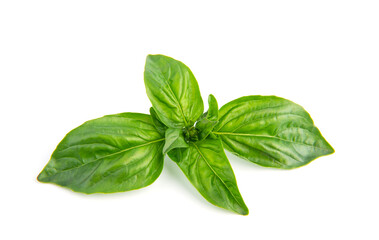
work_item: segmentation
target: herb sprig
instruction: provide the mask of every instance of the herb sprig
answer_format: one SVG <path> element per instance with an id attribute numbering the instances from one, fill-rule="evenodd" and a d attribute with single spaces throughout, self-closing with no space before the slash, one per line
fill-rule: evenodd
<path id="1" fill-rule="evenodd" d="M 309 115 L 302 107 L 288 100 L 274 96 L 248 96 L 239 98 L 226 104 L 219 109 L 216 99 L 213 95 L 209 95 L 208 100 L 209 109 L 204 113 L 204 106 L 196 79 L 190 69 L 181 62 L 162 55 L 148 55 L 146 62 L 144 77 L 147 94 L 152 104 L 150 115 L 138 113 L 124 113 L 106 116 L 86 122 L 67 134 L 54 151 L 50 160 L 38 177 L 38 181 L 54 183 L 82 193 L 107 193 L 120 192 L 142 188 L 154 182 L 162 171 L 165 153 L 176 163 L 200 194 L 214 205 L 245 215 L 249 212 L 239 191 L 232 168 L 224 152 L 224 148 L 234 154 L 261 166 L 285 169 L 290 169 L 302 166 L 321 156 L 330 154 L 335 151 L 322 136 Z"/>

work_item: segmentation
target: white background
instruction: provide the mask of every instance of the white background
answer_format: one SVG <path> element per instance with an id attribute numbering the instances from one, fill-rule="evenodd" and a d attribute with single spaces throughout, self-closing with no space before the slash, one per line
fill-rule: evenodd
<path id="1" fill-rule="evenodd" d="M 288 239 L 379 239 L 379 221 L 378 95 L 379 65 L 379 1 L 322 1 L 119 1 L 33 1 L 1 0 L 0 5 L 0 80 L 1 128 L 0 132 L 1 162 L 0 239 L 7 239 Z M 247 95 L 275 95 L 287 98 L 305 107 L 325 137 L 336 150 L 335 154 L 320 158 L 305 167 L 289 171 L 263 168 L 228 154 L 236 175 L 239 187 L 250 212 L 249 216 L 241 216 L 213 206 L 201 197 L 173 162 L 166 157 L 163 172 L 156 182 L 144 189 L 123 193 L 103 195 L 84 195 L 50 184 L 43 184 L 36 181 L 37 176 L 49 159 L 50 155 L 67 132 L 88 120 L 108 114 L 124 112 L 138 112 L 147 113 L 150 106 L 143 83 L 143 71 L 146 54 L 166 54 L 182 61 L 192 69 L 198 81 L 204 100 L 211 93 L 217 97 L 220 106 L 236 98 Z"/>

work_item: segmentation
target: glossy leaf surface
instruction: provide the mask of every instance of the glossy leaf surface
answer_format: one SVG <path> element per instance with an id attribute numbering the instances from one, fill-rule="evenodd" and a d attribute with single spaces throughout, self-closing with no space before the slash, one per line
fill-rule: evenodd
<path id="1" fill-rule="evenodd" d="M 218 104 L 216 99 L 211 93 L 208 98 L 208 100 L 209 108 L 207 112 L 202 115 L 202 116 L 196 124 L 196 127 L 199 131 L 199 141 L 204 139 L 210 134 L 214 127 L 218 122 Z"/>
<path id="2" fill-rule="evenodd" d="M 234 174 L 230 164 L 225 154 L 219 139 L 210 139 L 208 138 L 203 141 L 194 143 L 192 141 L 189 148 L 181 149 L 175 149 L 169 152 L 169 157 L 178 164 L 178 165 L 190 181 L 202 195 L 205 198 L 210 202 L 215 205 L 235 212 L 244 215 L 248 215 L 248 210 L 238 189 Z"/>
<path id="3" fill-rule="evenodd" d="M 185 140 L 183 134 L 183 130 L 181 129 L 173 128 L 169 128 L 166 130 L 165 137 L 165 144 L 163 149 L 163 153 L 165 154 L 169 151 L 176 148 L 186 148 L 189 146 L 188 145 Z"/>
<path id="4" fill-rule="evenodd" d="M 263 166 L 288 169 L 299 167 L 308 163 L 318 157 L 333 153 L 333 149 L 322 136 L 319 130 L 317 129 L 308 113 L 300 106 L 288 100 L 274 96 L 247 96 L 235 100 L 228 103 L 221 108 L 219 122 L 212 132 L 221 138 L 224 147 L 229 151 L 241 157 Z"/>
<path id="5" fill-rule="evenodd" d="M 164 135 L 158 132 L 154 126 L 151 117 L 145 114 L 131 113 L 124 113 L 120 114 L 105 116 L 101 118 L 89 121 L 68 133 L 63 140 L 59 143 L 50 160 L 38 177 L 38 180 L 42 182 L 49 182 L 64 186 L 76 191 L 86 193 L 105 193 L 118 192 L 141 188 L 151 184 L 160 175 L 163 165 L 163 157 L 162 150 L 164 142 Z"/>
<path id="6" fill-rule="evenodd" d="M 172 128 L 189 127 L 193 125 L 203 112 L 204 108 L 197 81 L 189 68 L 181 62 L 162 55 L 148 55 L 145 66 L 144 79 L 147 94 L 161 121 L 167 126 Z"/>

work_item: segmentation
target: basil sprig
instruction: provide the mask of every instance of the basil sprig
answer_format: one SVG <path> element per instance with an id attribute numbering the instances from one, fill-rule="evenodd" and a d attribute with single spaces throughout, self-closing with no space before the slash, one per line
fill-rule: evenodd
<path id="1" fill-rule="evenodd" d="M 146 62 L 144 77 L 147 94 L 153 106 L 150 110 L 150 115 L 137 113 L 124 113 L 105 116 L 85 123 L 67 134 L 54 151 L 49 162 L 38 176 L 38 181 L 54 183 L 82 193 L 108 193 L 119 192 L 142 188 L 154 182 L 162 172 L 164 155 L 167 154 L 179 167 L 201 195 L 214 205 L 245 215 L 249 212 L 238 189 L 236 180 L 231 166 L 224 152 L 224 148 L 234 154 L 262 166 L 286 169 L 296 168 L 304 165 L 319 157 L 333 153 L 333 149 L 322 136 L 309 115 L 302 107 L 288 100 L 274 96 L 247 96 L 231 101 L 219 109 L 215 97 L 211 94 L 208 99 L 209 110 L 203 114 L 204 108 L 198 84 L 191 70 L 181 62 L 162 55 L 148 55 Z"/>

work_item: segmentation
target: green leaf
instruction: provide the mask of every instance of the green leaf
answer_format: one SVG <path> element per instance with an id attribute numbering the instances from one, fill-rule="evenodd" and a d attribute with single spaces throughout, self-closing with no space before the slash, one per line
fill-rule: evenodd
<path id="1" fill-rule="evenodd" d="M 59 143 L 50 160 L 38 177 L 38 181 L 54 183 L 71 189 L 78 192 L 88 193 L 107 193 L 127 191 L 144 187 L 154 182 L 161 173 L 163 165 L 163 157 L 162 150 L 164 143 L 164 136 L 155 129 L 152 119 L 149 115 L 134 113 L 123 113 L 121 114 L 104 116 L 104 117 L 89 121 L 68 133 L 63 140 Z"/>
<path id="2" fill-rule="evenodd" d="M 234 174 L 230 164 L 225 154 L 219 139 L 210 139 L 208 138 L 203 141 L 194 143 L 192 141 L 189 148 L 172 150 L 168 154 L 171 159 L 175 161 L 190 181 L 200 193 L 205 198 L 211 203 L 215 205 L 235 212 L 244 215 L 248 215 L 248 209 L 243 200 L 238 188 Z"/>
<path id="3" fill-rule="evenodd" d="M 203 114 L 196 124 L 196 127 L 199 131 L 199 141 L 204 139 L 210 134 L 214 127 L 218 122 L 218 105 L 217 101 L 214 96 L 211 93 L 208 98 L 208 100 L 209 108 L 207 112 Z"/>
<path id="4" fill-rule="evenodd" d="M 196 120 L 200 117 L 203 112 L 204 108 L 197 81 L 189 68 L 181 62 L 162 55 L 148 55 L 146 61 L 144 76 L 144 80 L 147 94 L 161 121 L 167 126 L 173 128 L 189 127 L 193 125 Z"/>
<path id="5" fill-rule="evenodd" d="M 176 148 L 186 148 L 189 146 L 188 145 L 185 140 L 183 134 L 183 130 L 181 129 L 173 128 L 169 128 L 166 130 L 165 137 L 165 144 L 163 148 L 163 154 L 165 154 L 169 151 Z"/>
<path id="6" fill-rule="evenodd" d="M 300 106 L 288 100 L 274 96 L 248 96 L 237 99 L 226 104 L 220 110 L 220 117 L 219 122 L 212 132 L 221 138 L 224 148 L 236 155 L 251 161 L 262 166 L 289 169 L 302 166 L 321 156 L 330 154 L 335 151 L 322 136 L 320 132 L 314 124 L 309 114 Z"/>
<path id="7" fill-rule="evenodd" d="M 160 120 L 156 112 L 152 106 L 150 109 L 150 114 L 152 118 L 153 123 L 157 130 L 161 133 L 165 133 L 165 132 L 167 128 Z"/>

